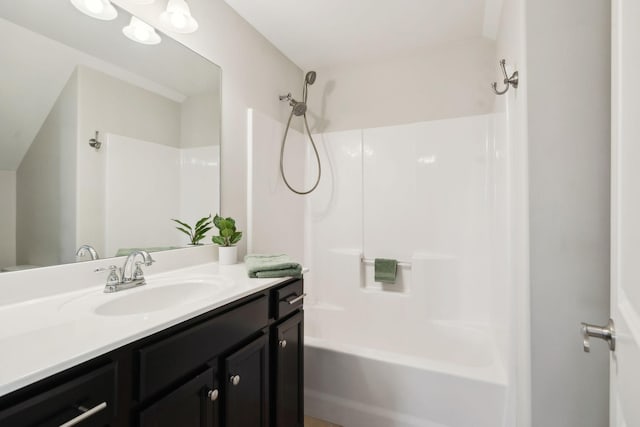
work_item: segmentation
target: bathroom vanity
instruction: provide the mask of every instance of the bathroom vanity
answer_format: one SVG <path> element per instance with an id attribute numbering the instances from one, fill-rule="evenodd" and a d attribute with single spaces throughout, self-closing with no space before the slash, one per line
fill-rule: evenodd
<path id="1" fill-rule="evenodd" d="M 243 279 L 240 285 L 229 282 L 213 293 L 219 297 L 204 298 L 154 313 L 134 313 L 126 311 L 136 307 L 116 298 L 110 301 L 110 310 L 122 310 L 119 316 L 104 310 L 104 301 L 97 307 L 95 300 L 104 298 L 95 287 L 63 302 L 57 300 L 51 305 L 75 313 L 81 305 L 92 314 L 79 314 L 82 325 L 70 324 L 69 334 L 53 325 L 48 337 L 61 336 L 59 345 L 73 345 L 70 338 L 80 327 L 86 334 L 97 334 L 76 350 L 86 357 L 121 342 L 129 342 L 7 393 L 7 384 L 0 384 L 0 424 L 4 427 L 51 426 L 149 426 L 186 427 L 205 426 L 254 427 L 267 426 L 290 427 L 303 426 L 303 281 L 299 279 Z M 34 368 L 41 377 L 61 366 L 62 357 L 54 349 L 50 368 L 46 366 L 48 347 L 33 343 L 32 348 L 45 354 L 2 356 L 26 365 L 34 358 Z M 155 291 L 163 287 L 163 279 L 149 280 L 148 289 L 128 291 L 133 301 L 145 299 L 144 292 Z M 28 366 L 20 366 L 11 389 L 31 375 Z M 166 290 L 184 286 L 185 292 L 200 279 L 191 279 L 191 283 L 165 286 Z M 8 347 L 16 337 L 3 337 L 3 352 L 17 351 Z M 126 328 L 114 344 L 116 333 L 110 328 Z M 232 267 L 239 278 L 242 267 Z M 42 307 L 43 315 L 47 319 L 48 308 Z M 8 378 L 13 374 L 5 372 L 1 377 Z M 4 364 L 2 370 L 13 368 Z"/>

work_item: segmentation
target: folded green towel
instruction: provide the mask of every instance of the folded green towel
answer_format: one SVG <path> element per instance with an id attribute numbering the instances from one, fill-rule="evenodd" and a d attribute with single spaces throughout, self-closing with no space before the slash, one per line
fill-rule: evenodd
<path id="1" fill-rule="evenodd" d="M 386 259 L 376 258 L 374 261 L 374 268 L 375 282 L 380 282 L 388 284 L 394 284 L 396 279 L 397 269 L 397 261 L 393 259 Z"/>
<path id="2" fill-rule="evenodd" d="M 163 251 L 176 249 L 180 249 L 182 247 L 174 246 L 169 246 L 165 247 L 159 247 L 137 248 L 119 248 L 115 256 L 117 257 L 122 256 L 128 256 L 133 252 L 137 250 L 144 250 L 150 253 L 153 252 L 159 252 Z"/>
<path id="3" fill-rule="evenodd" d="M 302 276 L 301 265 L 292 261 L 288 256 L 283 254 L 275 255 L 270 255 L 250 254 L 245 256 L 244 260 L 246 265 L 249 277 L 254 278 L 271 278 L 292 276 L 298 278 Z"/>
<path id="4" fill-rule="evenodd" d="M 255 273 L 255 277 L 260 278 L 270 278 L 287 277 L 302 278 L 302 268 L 299 264 L 297 268 L 283 269 L 277 270 L 259 271 Z"/>

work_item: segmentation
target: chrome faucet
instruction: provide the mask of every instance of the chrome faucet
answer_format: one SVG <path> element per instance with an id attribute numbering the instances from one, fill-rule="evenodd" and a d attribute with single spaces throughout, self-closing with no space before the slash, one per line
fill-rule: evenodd
<path id="1" fill-rule="evenodd" d="M 149 266 L 155 262 L 149 253 L 143 250 L 135 250 L 128 255 L 124 263 L 123 267 L 119 268 L 114 265 L 112 265 L 107 268 L 99 268 L 95 270 L 97 272 L 109 270 L 109 273 L 104 291 L 106 293 L 110 293 L 145 285 L 146 283 L 141 265 Z M 143 261 L 134 262 L 138 254 L 142 257 Z M 128 268 L 129 274 L 126 273 Z"/>
<path id="2" fill-rule="evenodd" d="M 91 245 L 86 245 L 86 244 L 79 247 L 76 253 L 76 257 L 86 256 L 87 252 L 90 256 L 91 260 L 95 260 L 99 259 L 99 256 L 97 252 Z"/>

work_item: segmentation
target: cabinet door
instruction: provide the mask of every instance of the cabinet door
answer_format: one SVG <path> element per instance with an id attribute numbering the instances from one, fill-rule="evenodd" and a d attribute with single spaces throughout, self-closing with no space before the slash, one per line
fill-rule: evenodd
<path id="1" fill-rule="evenodd" d="M 303 339 L 304 335 L 303 322 L 303 312 L 299 311 L 296 315 L 274 327 L 273 340 L 273 386 L 274 394 L 272 407 L 274 412 L 275 427 L 302 427 L 304 422 L 303 395 Z"/>
<path id="2" fill-rule="evenodd" d="M 264 335 L 227 357 L 224 362 L 224 379 L 225 383 L 224 400 L 224 417 L 223 426 L 228 427 L 266 427 L 268 423 L 268 335 Z"/>
<path id="3" fill-rule="evenodd" d="M 216 427 L 216 423 L 218 391 L 216 387 L 214 368 L 209 368 L 147 408 L 140 413 L 140 427 Z"/>

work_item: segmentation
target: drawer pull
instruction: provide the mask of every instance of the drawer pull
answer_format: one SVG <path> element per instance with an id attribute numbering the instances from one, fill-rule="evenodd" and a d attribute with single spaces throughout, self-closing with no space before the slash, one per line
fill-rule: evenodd
<path id="1" fill-rule="evenodd" d="M 287 341 L 284 339 L 279 341 L 279 347 L 283 349 L 286 348 L 287 344 Z"/>
<path id="2" fill-rule="evenodd" d="M 82 406 L 77 406 L 76 408 L 83 413 L 59 426 L 60 427 L 70 427 L 74 426 L 78 424 L 84 420 L 89 418 L 99 412 L 103 410 L 107 407 L 107 402 L 103 402 L 90 409 L 88 409 Z"/>
<path id="3" fill-rule="evenodd" d="M 235 386 L 237 386 L 240 382 L 240 377 L 239 375 L 235 375 L 230 377 L 230 383 Z"/>
<path id="4" fill-rule="evenodd" d="M 295 297 L 296 296 L 291 296 L 286 299 L 286 301 L 289 305 L 293 305 L 300 301 L 302 301 L 307 295 L 308 294 L 304 293 L 302 295 Z"/>
<path id="5" fill-rule="evenodd" d="M 207 397 L 213 402 L 217 400 L 219 395 L 219 393 L 218 389 L 212 389 L 214 390 L 209 390 L 207 393 Z"/>

